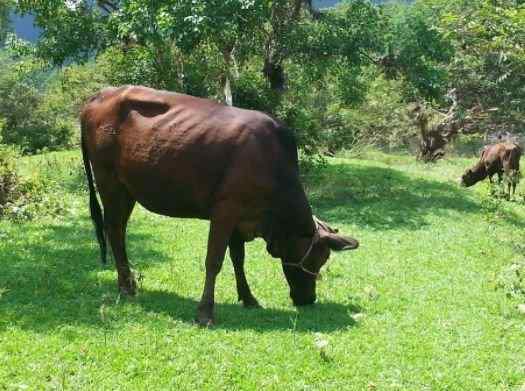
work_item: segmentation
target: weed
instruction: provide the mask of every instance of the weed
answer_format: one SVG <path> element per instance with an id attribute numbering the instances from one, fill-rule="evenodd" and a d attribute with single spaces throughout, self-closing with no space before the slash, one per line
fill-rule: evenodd
<path id="1" fill-rule="evenodd" d="M 511 264 L 510 266 L 504 268 L 500 273 L 497 279 L 497 283 L 496 284 L 497 288 L 502 289 L 509 298 L 514 297 L 518 298 L 525 299 L 525 259 Z"/>

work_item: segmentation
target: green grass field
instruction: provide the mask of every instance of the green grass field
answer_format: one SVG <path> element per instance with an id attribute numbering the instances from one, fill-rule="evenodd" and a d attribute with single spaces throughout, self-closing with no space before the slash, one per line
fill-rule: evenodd
<path id="1" fill-rule="evenodd" d="M 487 183 L 463 190 L 455 180 L 472 160 L 456 158 L 428 166 L 415 163 L 412 157 L 374 153 L 363 159 L 331 159 L 326 167 L 305 171 L 304 180 L 315 214 L 361 242 L 357 251 L 332 255 L 318 288 L 318 304 L 308 308 L 293 308 L 278 261 L 269 256 L 261 239 L 247 245 L 247 274 L 254 294 L 265 308 L 246 310 L 237 301 L 233 269 L 228 258 L 217 282 L 216 328 L 203 330 L 192 323 L 204 281 L 204 261 L 208 222 L 165 218 L 136 207 L 129 226 L 128 245 L 131 261 L 142 276 L 139 295 L 134 300 L 118 297 L 115 270 L 100 266 L 95 236 L 88 216 L 87 195 L 78 189 L 79 163 L 76 151 L 29 158 L 22 163 L 23 173 L 54 178 L 65 210 L 59 215 L 22 223 L 0 221 L 0 390 L 370 390 L 520 390 L 525 384 L 525 316 L 516 309 L 525 298 L 499 287 L 500 274 L 524 257 L 525 204 L 522 199 L 512 202 L 489 198 Z"/>

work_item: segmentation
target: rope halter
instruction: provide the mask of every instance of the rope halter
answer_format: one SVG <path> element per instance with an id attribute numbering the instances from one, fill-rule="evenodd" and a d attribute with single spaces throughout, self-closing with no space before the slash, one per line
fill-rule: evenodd
<path id="1" fill-rule="evenodd" d="M 320 273 L 313 272 L 307 269 L 304 265 L 304 263 L 310 254 L 316 242 L 317 242 L 319 238 L 318 223 L 314 218 L 315 230 L 308 248 L 305 253 L 301 259 L 299 263 L 293 263 L 283 262 L 282 265 L 292 266 L 300 269 L 304 272 L 315 277 L 316 279 L 320 277 Z"/>

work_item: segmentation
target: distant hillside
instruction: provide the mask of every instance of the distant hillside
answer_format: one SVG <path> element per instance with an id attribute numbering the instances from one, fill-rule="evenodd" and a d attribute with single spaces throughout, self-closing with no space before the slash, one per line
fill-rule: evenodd
<path id="1" fill-rule="evenodd" d="M 316 8 L 321 8 L 332 7 L 342 1 L 340 0 L 314 0 L 313 3 Z"/>

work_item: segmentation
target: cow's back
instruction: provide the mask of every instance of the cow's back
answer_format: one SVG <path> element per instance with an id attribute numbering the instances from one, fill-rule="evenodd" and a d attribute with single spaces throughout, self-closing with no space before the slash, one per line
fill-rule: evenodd
<path id="1" fill-rule="evenodd" d="M 82 114 L 83 137 L 86 141 L 97 182 L 107 177 L 114 177 L 127 188 L 131 195 L 147 208 L 158 213 L 172 216 L 208 218 L 211 209 L 218 200 L 233 198 L 243 205 L 262 205 L 268 202 L 275 185 L 275 171 L 294 170 L 279 139 L 280 124 L 264 113 L 225 106 L 209 100 L 141 87 L 123 87 L 104 89 L 86 104 Z"/>
<path id="2" fill-rule="evenodd" d="M 484 165 L 489 175 L 500 172 L 500 173 L 507 170 L 519 170 L 519 161 L 521 154 L 521 149 L 518 145 L 508 142 L 510 143 L 499 143 L 485 146 L 482 151 L 480 159 L 480 163 Z"/>

